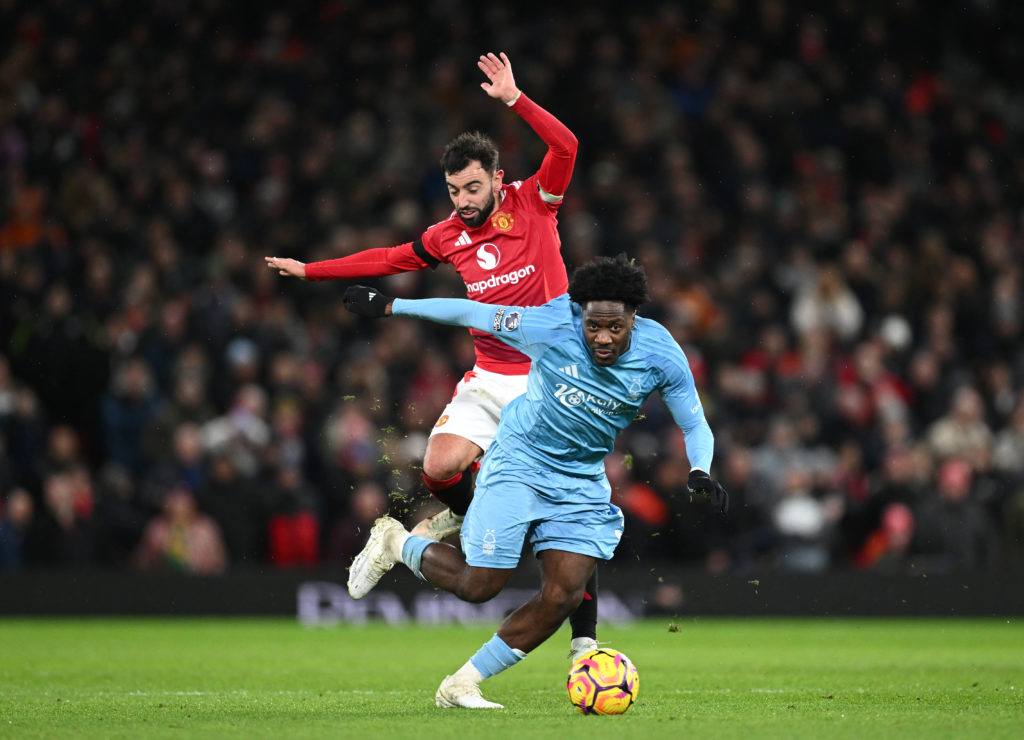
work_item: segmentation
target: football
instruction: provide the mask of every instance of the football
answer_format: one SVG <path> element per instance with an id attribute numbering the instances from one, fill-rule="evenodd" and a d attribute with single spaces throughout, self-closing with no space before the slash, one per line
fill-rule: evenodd
<path id="1" fill-rule="evenodd" d="M 567 688 L 570 701 L 577 710 L 584 714 L 618 715 L 626 712 L 635 702 L 638 694 L 639 680 L 637 669 L 624 653 L 610 649 L 597 649 L 584 654 L 573 664 L 568 675 Z"/>

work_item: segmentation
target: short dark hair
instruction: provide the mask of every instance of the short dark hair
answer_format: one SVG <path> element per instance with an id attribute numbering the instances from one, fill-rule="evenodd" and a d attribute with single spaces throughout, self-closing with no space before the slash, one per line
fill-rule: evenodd
<path id="1" fill-rule="evenodd" d="M 458 172 L 466 168 L 473 161 L 479 161 L 483 169 L 492 175 L 498 170 L 499 151 L 493 141 L 485 135 L 478 132 L 466 132 L 459 135 L 446 146 L 441 158 L 441 166 L 446 175 Z"/>
<path id="2" fill-rule="evenodd" d="M 598 257 L 577 268 L 573 273 L 569 283 L 569 296 L 572 301 L 584 307 L 591 301 L 605 301 L 622 302 L 628 311 L 633 311 L 649 300 L 646 276 L 642 268 L 634 263 L 622 253 L 613 258 Z"/>

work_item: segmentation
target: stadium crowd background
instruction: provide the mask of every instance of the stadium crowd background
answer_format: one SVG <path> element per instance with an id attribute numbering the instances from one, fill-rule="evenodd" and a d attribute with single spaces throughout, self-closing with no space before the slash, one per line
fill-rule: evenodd
<path id="1" fill-rule="evenodd" d="M 0 2 L 0 567 L 132 567 L 214 572 L 233 567 L 347 564 L 370 521 L 388 505 L 413 517 L 422 498 L 416 469 L 430 426 L 474 356 L 466 333 L 403 320 L 363 324 L 341 308 L 342 283 L 306 283 L 280 277 L 263 266 L 265 254 L 317 260 L 407 241 L 451 211 L 437 162 L 443 145 L 459 131 L 479 128 L 497 140 L 508 180 L 533 174 L 544 150 L 527 125 L 480 92 L 476 56 L 506 50 L 521 88 L 566 123 L 581 141 L 576 171 L 559 218 L 569 268 L 599 254 L 629 253 L 648 269 L 653 300 L 642 312 L 665 323 L 688 352 L 717 441 L 715 472 L 732 494 L 732 513 L 720 519 L 685 494 L 688 467 L 682 437 L 655 398 L 607 464 L 628 528 L 617 558 L 665 558 L 718 572 L 852 568 L 918 572 L 1000 568 L 1024 561 L 1024 181 L 1021 8 L 1007 0 L 806 3 L 778 0 L 671 3 L 377 3 L 366 0 L 247 4 L 244 13 L 225 0 Z M 454 270 L 443 267 L 380 280 L 383 289 L 404 296 L 465 296 Z"/>

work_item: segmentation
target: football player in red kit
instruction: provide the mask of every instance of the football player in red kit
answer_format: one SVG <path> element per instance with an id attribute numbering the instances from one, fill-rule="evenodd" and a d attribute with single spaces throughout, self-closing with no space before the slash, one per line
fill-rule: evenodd
<path id="1" fill-rule="evenodd" d="M 451 263 L 465 282 L 468 299 L 490 304 L 538 306 L 567 291 L 568 282 L 557 230 L 557 212 L 572 176 L 578 141 L 569 129 L 518 89 L 506 54 L 481 56 L 477 64 L 489 80 L 480 85 L 489 96 L 500 100 L 524 119 L 549 147 L 538 171 L 526 180 L 506 183 L 498 162 L 498 150 L 490 139 L 478 133 L 463 133 L 449 143 L 440 159 L 454 210 L 447 219 L 431 226 L 415 241 L 391 247 L 372 249 L 342 258 L 310 263 L 279 257 L 266 257 L 267 265 L 281 274 L 311 280 L 350 279 L 388 275 Z M 525 391 L 530 359 L 486 333 L 470 329 L 475 341 L 476 364 L 457 385 L 453 396 L 432 431 L 424 454 L 423 478 L 428 491 L 450 508 L 415 526 L 413 534 L 439 540 L 458 532 L 473 495 L 471 465 L 484 453 L 493 440 L 503 406 Z M 570 618 L 573 629 L 572 653 L 579 654 L 596 647 L 596 581 L 592 579 L 580 610 Z"/>

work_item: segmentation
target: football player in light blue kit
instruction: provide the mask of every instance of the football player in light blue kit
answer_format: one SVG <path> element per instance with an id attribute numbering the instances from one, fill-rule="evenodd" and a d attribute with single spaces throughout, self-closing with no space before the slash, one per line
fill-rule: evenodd
<path id="1" fill-rule="evenodd" d="M 567 294 L 538 307 L 493 306 L 462 299 L 396 300 L 364 286 L 351 286 L 343 299 L 349 310 L 367 317 L 408 316 L 488 331 L 532 359 L 527 391 L 504 408 L 495 440 L 484 461 L 476 483 L 476 494 L 460 532 L 462 549 L 410 535 L 398 521 L 384 516 L 375 523 L 368 544 L 352 564 L 347 587 L 353 598 L 362 598 L 396 562 L 404 562 L 417 576 L 470 602 L 484 602 L 499 594 L 516 566 L 527 537 L 541 564 L 542 584 L 539 593 L 507 618 L 496 633 L 458 672 L 445 678 L 434 697 L 439 707 L 501 708 L 482 697 L 478 683 L 513 665 L 554 633 L 583 597 L 585 585 L 598 559 L 610 560 L 623 531 L 623 513 L 612 503 L 603 463 L 620 431 L 634 419 L 648 396 L 657 389 L 685 436 L 691 467 L 688 490 L 708 496 L 724 514 L 729 502 L 724 488 L 709 476 L 714 444 L 685 354 L 666 329 L 654 321 L 636 316 L 636 308 L 648 299 L 644 271 L 623 258 L 599 258 L 574 271 Z"/>

